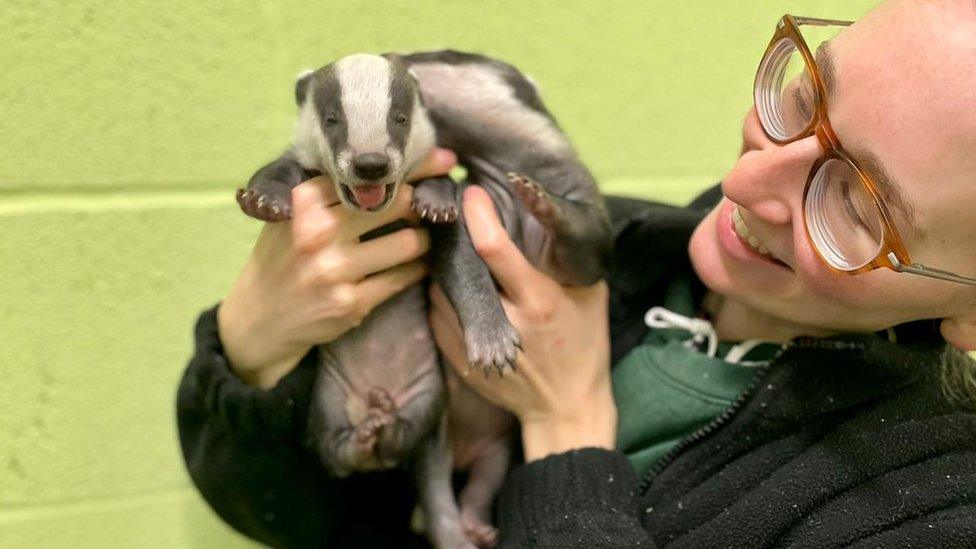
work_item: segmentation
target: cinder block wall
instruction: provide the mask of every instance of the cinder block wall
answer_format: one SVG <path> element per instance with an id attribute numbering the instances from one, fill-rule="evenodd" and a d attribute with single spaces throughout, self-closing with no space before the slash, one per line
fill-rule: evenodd
<path id="1" fill-rule="evenodd" d="M 177 447 L 173 404 L 176 385 L 191 348 L 191 328 L 197 312 L 219 300 L 243 262 L 259 224 L 237 212 L 232 191 L 288 142 L 292 120 L 293 75 L 348 53 L 398 51 L 451 47 L 488 53 L 513 62 L 537 79 L 545 98 L 607 190 L 682 202 L 722 176 L 738 154 L 741 118 L 749 106 L 754 68 L 780 14 L 787 13 L 856 19 L 874 0 L 607 1 L 527 0 L 397 2 L 384 0 L 215 2 L 6 0 L 0 8 L 0 445 L 0 547 L 229 547 L 249 544 L 216 519 L 189 484 Z"/>

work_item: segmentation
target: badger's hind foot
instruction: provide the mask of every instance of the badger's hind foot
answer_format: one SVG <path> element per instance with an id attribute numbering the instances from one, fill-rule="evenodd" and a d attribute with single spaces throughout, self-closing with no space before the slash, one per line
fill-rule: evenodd
<path id="1" fill-rule="evenodd" d="M 355 439 L 358 444 L 371 450 L 376 443 L 382 429 L 396 422 L 396 405 L 394 400 L 384 388 L 377 386 L 372 386 L 367 393 L 368 416 L 355 428 Z"/>
<path id="2" fill-rule="evenodd" d="M 360 424 L 356 426 L 354 438 L 361 451 L 365 451 L 370 454 L 379 436 L 381 430 L 394 422 L 397 418 L 392 414 L 372 411 Z"/>
<path id="3" fill-rule="evenodd" d="M 395 402 L 388 392 L 384 388 L 377 386 L 372 386 L 367 393 L 367 404 L 371 411 L 376 410 L 388 414 L 392 414 L 396 411 L 396 406 Z"/>
<path id="4" fill-rule="evenodd" d="M 277 222 L 291 219 L 292 211 L 290 189 L 282 183 L 280 186 L 254 187 L 247 189 L 238 189 L 236 195 L 237 202 L 244 213 L 252 217 L 269 222 Z"/>
<path id="5" fill-rule="evenodd" d="M 458 220 L 459 214 L 459 208 L 456 195 L 456 185 L 450 178 L 444 177 L 426 179 L 418 183 L 414 190 L 412 200 L 412 209 L 424 220 L 433 223 L 452 223 Z"/>
<path id="6" fill-rule="evenodd" d="M 503 376 L 507 367 L 514 371 L 517 352 L 521 347 L 520 337 L 517 330 L 510 324 L 505 316 L 492 320 L 480 325 L 465 327 L 464 332 L 469 368 L 476 368 L 482 371 L 487 378 L 494 371 Z"/>
<path id="7" fill-rule="evenodd" d="M 478 547 L 482 549 L 493 549 L 497 544 L 497 529 L 472 514 L 462 512 L 460 518 L 461 527 L 468 539 Z"/>
<path id="8" fill-rule="evenodd" d="M 523 175 L 510 172 L 506 174 L 515 193 L 522 202 L 538 221 L 548 228 L 552 229 L 554 225 L 559 212 L 558 207 L 548 192 L 537 182 Z"/>

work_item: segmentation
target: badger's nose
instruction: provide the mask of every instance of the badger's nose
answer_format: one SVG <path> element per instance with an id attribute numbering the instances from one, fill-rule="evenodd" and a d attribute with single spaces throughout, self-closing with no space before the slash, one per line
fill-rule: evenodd
<path id="1" fill-rule="evenodd" d="M 379 153 L 366 153 L 355 156 L 353 162 L 355 174 L 362 179 L 371 180 L 379 179 L 387 174 L 389 170 L 389 159 L 385 154 Z"/>

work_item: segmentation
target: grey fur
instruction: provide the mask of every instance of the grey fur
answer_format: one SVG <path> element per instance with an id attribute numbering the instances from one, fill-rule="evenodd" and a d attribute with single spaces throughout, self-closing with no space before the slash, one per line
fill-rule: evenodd
<path id="1" fill-rule="evenodd" d="M 342 108 L 342 89 L 339 83 L 334 64 L 330 64 L 313 74 L 312 89 L 313 87 L 312 99 L 320 127 L 333 151 L 339 150 L 347 145 L 348 137 L 347 121 Z"/>
<path id="2" fill-rule="evenodd" d="M 595 182 L 541 100 L 534 85 L 511 65 L 480 55 L 447 50 L 406 55 L 349 56 L 300 79 L 295 88 L 300 113 L 292 146 L 283 156 L 258 171 L 238 197 L 246 214 L 270 221 L 290 218 L 290 189 L 313 173 L 329 174 L 346 206 L 362 210 L 353 195 L 358 182 L 348 165 L 353 154 L 382 153 L 391 156 L 391 174 L 379 183 L 393 191 L 433 146 L 436 126 L 436 144 L 455 150 L 469 177 L 459 185 L 444 176 L 417 183 L 413 207 L 430 226 L 432 274 L 456 310 L 465 335 L 469 364 L 488 373 L 513 367 L 520 338 L 506 317 L 490 273 L 473 248 L 461 211 L 461 194 L 467 185 L 481 185 L 492 198 L 507 232 L 531 262 L 565 284 L 590 284 L 605 275 L 610 243 L 609 223 Z M 427 323 L 425 291 L 418 285 L 378 306 L 359 327 L 319 349 L 322 357 L 309 423 L 311 438 L 325 465 L 336 474 L 393 467 L 416 453 L 416 471 L 428 534 L 437 547 L 468 547 L 494 544 L 496 534 L 488 523 L 490 502 L 508 466 L 510 423 L 499 409 L 476 404 L 469 392 L 452 404 L 452 432 L 478 432 L 492 440 L 473 465 L 459 511 L 450 482 L 452 458 L 446 438 L 443 373 Z M 492 432 L 477 427 L 503 425 Z M 388 94 L 376 92 L 388 83 Z M 387 228 L 364 238 L 392 230 Z"/>
<path id="3" fill-rule="evenodd" d="M 400 63 L 392 62 L 391 67 L 391 77 L 390 88 L 391 106 L 388 116 L 387 128 L 392 142 L 396 147 L 402 150 L 407 139 L 413 113 L 414 104 L 418 95 L 415 79 L 407 71 L 406 67 Z"/>

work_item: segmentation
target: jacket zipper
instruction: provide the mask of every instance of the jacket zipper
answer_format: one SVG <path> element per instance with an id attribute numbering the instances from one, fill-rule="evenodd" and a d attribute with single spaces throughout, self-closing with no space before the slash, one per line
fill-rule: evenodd
<path id="1" fill-rule="evenodd" d="M 792 340 L 782 346 L 769 362 L 759 367 L 751 383 L 737 398 L 733 403 L 716 418 L 687 437 L 682 440 L 655 463 L 641 481 L 638 487 L 638 494 L 643 495 L 650 486 L 655 478 L 683 452 L 691 446 L 697 443 L 724 425 L 735 416 L 754 393 L 771 369 L 774 364 L 782 355 L 788 349 L 794 345 Z"/>

